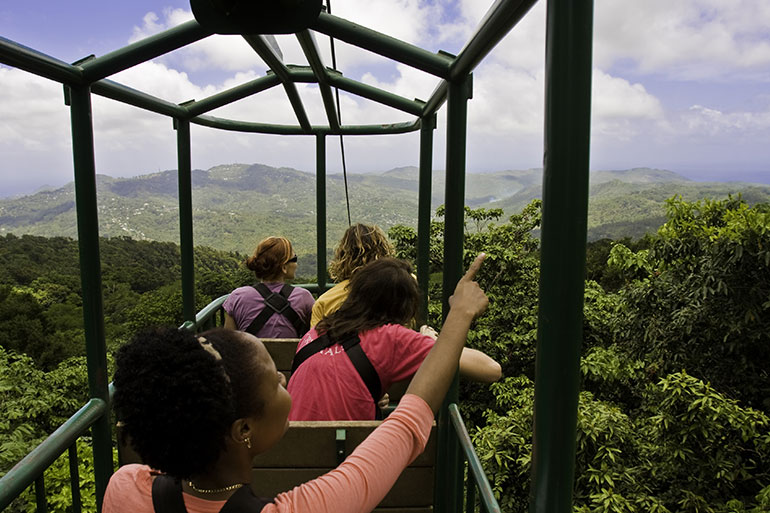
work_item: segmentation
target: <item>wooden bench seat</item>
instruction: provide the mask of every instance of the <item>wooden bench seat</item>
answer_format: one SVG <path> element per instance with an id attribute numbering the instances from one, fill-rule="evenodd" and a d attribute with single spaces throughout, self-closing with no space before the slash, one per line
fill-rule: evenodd
<path id="1" fill-rule="evenodd" d="M 263 496 L 273 496 L 317 477 L 333 469 L 359 445 L 381 422 L 377 421 L 292 421 L 288 431 L 281 441 L 272 448 L 254 459 L 252 474 L 252 486 L 256 494 Z M 401 475 L 391 490 L 374 511 L 385 513 L 426 513 L 432 510 L 435 457 L 436 449 L 436 428 L 434 427 L 425 450 Z"/>

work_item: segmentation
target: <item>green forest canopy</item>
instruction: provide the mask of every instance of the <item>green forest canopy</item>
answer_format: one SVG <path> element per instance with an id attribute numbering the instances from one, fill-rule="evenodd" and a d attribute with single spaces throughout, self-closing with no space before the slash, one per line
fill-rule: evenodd
<path id="1" fill-rule="evenodd" d="M 588 246 L 581 392 L 578 415 L 575 512 L 687 511 L 754 512 L 770 510 L 770 314 L 770 208 L 766 203 L 750 206 L 739 199 L 689 202 L 675 197 L 667 202 L 666 222 L 654 234 L 637 241 L 598 241 Z M 503 366 L 505 379 L 489 388 L 462 383 L 462 406 L 479 452 L 504 510 L 524 509 L 528 503 L 540 242 L 532 234 L 540 224 L 540 206 L 537 200 L 507 219 L 500 209 L 467 209 L 465 247 L 468 261 L 482 249 L 488 256 L 478 280 L 491 298 L 489 312 L 475 323 L 468 343 L 493 355 Z M 65 359 L 82 353 L 82 325 L 76 243 L 68 239 L 10 235 L 0 239 L 0 391 L 2 395 L 0 472 L 4 472 L 86 399 L 83 358 Z M 106 326 L 109 346 L 114 348 L 139 327 L 150 323 L 180 323 L 179 250 L 174 244 L 116 238 L 102 240 Z M 196 297 L 198 306 L 253 279 L 240 265 L 242 255 L 196 247 Z M 416 235 L 411 227 L 399 225 L 388 232 L 402 258 L 413 259 Z M 443 233 L 438 219 L 431 228 L 431 260 L 434 272 L 440 272 Z M 437 325 L 440 313 L 440 279 L 431 281 L 430 319 Z"/>

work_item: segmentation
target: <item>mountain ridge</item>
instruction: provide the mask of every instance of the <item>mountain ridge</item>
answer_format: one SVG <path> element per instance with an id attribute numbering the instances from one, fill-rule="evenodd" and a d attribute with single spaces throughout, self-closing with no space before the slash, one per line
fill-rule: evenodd
<path id="1" fill-rule="evenodd" d="M 315 245 L 316 174 L 287 167 L 276 168 L 262 164 L 232 163 L 192 171 L 195 243 L 248 254 L 261 237 L 273 234 L 285 234 L 294 241 L 300 254 L 315 254 Z M 695 182 L 670 171 L 646 168 L 621 170 L 592 172 L 590 177 L 589 238 L 630 236 L 637 237 L 657 227 L 665 216 L 665 200 L 679 192 L 688 200 L 742 193 L 751 203 L 770 200 L 770 186 L 758 184 Z M 96 176 L 100 234 L 107 237 L 128 236 L 139 239 L 178 242 L 177 170 L 166 170 L 130 178 L 116 178 L 101 174 Z M 419 170 L 413 166 L 403 166 L 379 173 L 347 174 L 352 217 L 356 221 L 374 223 L 387 228 L 395 224 L 416 225 Z M 62 187 L 16 198 L 0 199 L 0 235 L 8 233 L 76 237 L 74 185 L 70 183 Z M 528 169 L 469 174 L 465 184 L 466 203 L 473 208 L 503 208 L 507 215 L 516 213 L 534 198 L 540 197 L 542 169 Z M 344 185 L 341 174 L 329 174 L 326 181 L 327 203 L 327 247 L 332 247 L 347 226 Z M 445 182 L 443 169 L 432 172 L 432 209 L 443 202 Z"/>

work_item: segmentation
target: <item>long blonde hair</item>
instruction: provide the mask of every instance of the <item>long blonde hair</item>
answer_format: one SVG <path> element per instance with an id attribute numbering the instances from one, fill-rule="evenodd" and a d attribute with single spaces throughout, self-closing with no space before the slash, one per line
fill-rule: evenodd
<path id="1" fill-rule="evenodd" d="M 329 264 L 329 273 L 334 281 L 342 281 L 350 278 L 357 269 L 368 263 L 383 257 L 391 257 L 395 254 L 393 248 L 382 230 L 375 225 L 368 225 L 357 222 L 348 228 L 336 248 L 334 260 Z"/>

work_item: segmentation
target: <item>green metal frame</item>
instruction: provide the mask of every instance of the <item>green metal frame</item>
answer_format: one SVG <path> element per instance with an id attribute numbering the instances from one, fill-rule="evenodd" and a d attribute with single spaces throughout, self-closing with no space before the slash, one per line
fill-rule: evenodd
<path id="1" fill-rule="evenodd" d="M 310 66 L 285 65 L 269 36 L 253 35 L 243 37 L 270 68 L 267 75 L 200 100 L 176 104 L 109 80 L 110 75 L 212 35 L 193 20 L 100 57 L 90 56 L 72 65 L 0 37 L 0 62 L 64 84 L 66 101 L 71 108 L 79 246 L 82 281 L 90 395 L 89 403 L 0 480 L 0 510 L 27 487 L 35 482 L 40 512 L 45 510 L 43 470 L 67 449 L 76 461 L 71 444 L 85 429 L 92 428 L 97 501 L 99 508 L 113 466 L 103 319 L 91 105 L 92 93 L 172 118 L 177 132 L 180 208 L 184 329 L 201 329 L 222 322 L 221 297 L 195 316 L 193 234 L 191 189 L 190 124 L 241 132 L 316 136 L 318 282 L 308 288 L 326 290 L 326 135 L 396 134 L 420 131 L 417 267 L 421 286 L 427 292 L 429 261 L 430 211 L 433 134 L 438 109 L 448 101 L 443 292 L 444 316 L 448 310 L 448 298 L 463 271 L 464 195 L 467 104 L 472 95 L 472 72 L 495 45 L 517 24 L 537 0 L 496 0 L 460 54 L 434 53 L 323 12 L 310 29 L 419 69 L 442 79 L 427 101 L 411 100 L 347 78 L 323 65 L 312 31 L 304 29 L 296 35 Z M 547 0 L 546 113 L 541 272 L 533 469 L 533 512 L 569 512 L 571 507 L 586 228 L 593 0 Z M 463 506 L 463 458 L 467 458 L 486 511 L 499 511 L 457 412 L 456 380 L 439 415 L 439 443 L 434 510 L 440 513 L 459 513 Z M 212 110 L 277 86 L 282 85 L 297 118 L 297 125 L 282 125 L 225 119 L 206 114 Z M 332 97 L 332 86 L 417 117 L 413 121 L 375 125 L 342 125 Z M 315 82 L 320 90 L 329 125 L 312 126 L 294 84 Z M 475 486 L 466 491 L 466 511 L 475 511 Z M 421 301 L 421 317 L 426 315 L 427 295 Z"/>

